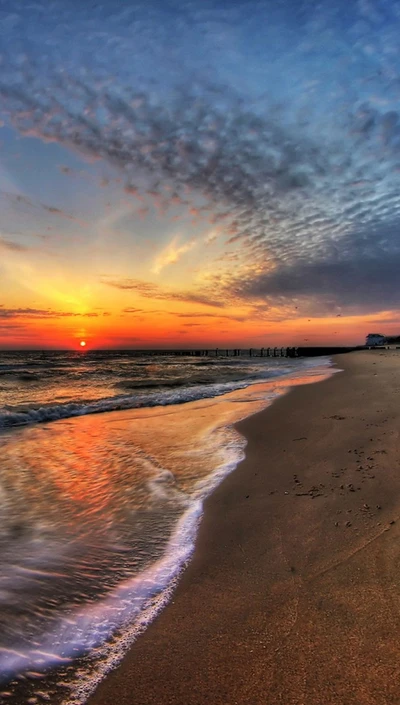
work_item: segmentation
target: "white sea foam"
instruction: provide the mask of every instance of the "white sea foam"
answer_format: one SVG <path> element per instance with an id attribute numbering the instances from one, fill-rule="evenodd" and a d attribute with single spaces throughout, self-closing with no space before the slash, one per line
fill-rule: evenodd
<path id="1" fill-rule="evenodd" d="M 4 674 L 17 672 L 22 669 L 47 666 L 56 664 L 62 660 L 68 662 L 79 653 L 84 653 L 102 644 L 114 631 L 144 612 L 146 616 L 144 621 L 142 615 L 134 625 L 134 633 L 143 629 L 155 613 L 153 608 L 165 602 L 164 592 L 182 568 L 193 550 L 195 531 L 201 512 L 201 502 L 198 500 L 192 504 L 179 520 L 174 533 L 168 543 L 164 556 L 141 574 L 117 586 L 106 598 L 73 613 L 66 618 L 60 620 L 51 632 L 47 634 L 38 647 L 22 650 L 0 648 L 0 671 Z"/>

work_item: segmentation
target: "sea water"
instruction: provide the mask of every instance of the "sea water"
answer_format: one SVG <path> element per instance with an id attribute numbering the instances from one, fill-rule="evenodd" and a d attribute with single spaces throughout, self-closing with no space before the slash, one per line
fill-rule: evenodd
<path id="1" fill-rule="evenodd" d="M 178 579 L 192 553 L 205 497 L 244 457 L 245 441 L 232 425 L 265 407 L 293 386 L 323 379 L 332 372 L 329 359 L 197 358 L 123 353 L 6 353 L 0 355 L 0 669 L 0 700 L 14 705 L 43 703 L 82 703 L 169 599 Z"/>

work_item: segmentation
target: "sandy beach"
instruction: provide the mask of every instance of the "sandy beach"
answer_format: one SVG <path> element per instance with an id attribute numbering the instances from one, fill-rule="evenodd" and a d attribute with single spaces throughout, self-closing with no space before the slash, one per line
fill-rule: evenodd
<path id="1" fill-rule="evenodd" d="M 207 501 L 193 559 L 182 577 L 172 601 L 134 645 L 120 666 L 103 681 L 89 701 L 90 705 L 202 705 L 206 703 L 264 705 L 379 705 L 399 703 L 400 651 L 400 458 L 399 433 L 400 351 L 366 351 L 336 357 L 335 362 L 343 371 L 323 382 L 295 388 L 264 411 L 247 419 L 237 427 L 248 440 L 245 460 L 227 477 Z"/>

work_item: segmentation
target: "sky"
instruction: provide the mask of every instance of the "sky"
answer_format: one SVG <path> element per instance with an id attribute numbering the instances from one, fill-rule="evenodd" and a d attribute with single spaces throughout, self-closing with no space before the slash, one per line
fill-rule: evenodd
<path id="1" fill-rule="evenodd" d="M 368 332 L 400 335 L 400 0 L 108 0 L 101 2 L 70 0 L 0 0 L 0 349 L 46 348 L 76 349 L 84 339 L 88 348 L 188 348 L 299 345 L 362 345 Z"/>

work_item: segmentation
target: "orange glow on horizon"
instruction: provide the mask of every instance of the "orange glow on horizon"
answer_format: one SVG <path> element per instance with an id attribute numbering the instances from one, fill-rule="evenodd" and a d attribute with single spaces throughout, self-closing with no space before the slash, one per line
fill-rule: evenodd
<path id="1" fill-rule="evenodd" d="M 36 316 L 27 311 L 26 315 L 19 311 L 19 302 L 13 303 L 17 313 L 15 321 L 0 322 L 0 349 L 74 349 L 83 352 L 89 349 L 156 349 L 180 348 L 187 349 L 228 348 L 337 345 L 355 345 L 364 344 L 366 334 L 376 329 L 390 335 L 397 334 L 400 317 L 400 311 L 390 310 L 368 315 L 313 317 L 279 317 L 279 311 L 272 311 L 270 321 L 265 314 L 261 317 L 247 305 L 218 308 L 177 301 L 160 303 L 157 299 L 153 300 L 130 296 L 123 292 L 104 300 L 96 300 L 97 305 L 76 313 L 66 309 L 67 315 L 60 311 L 60 316 Z M 50 304 L 39 303 L 45 314 Z"/>

